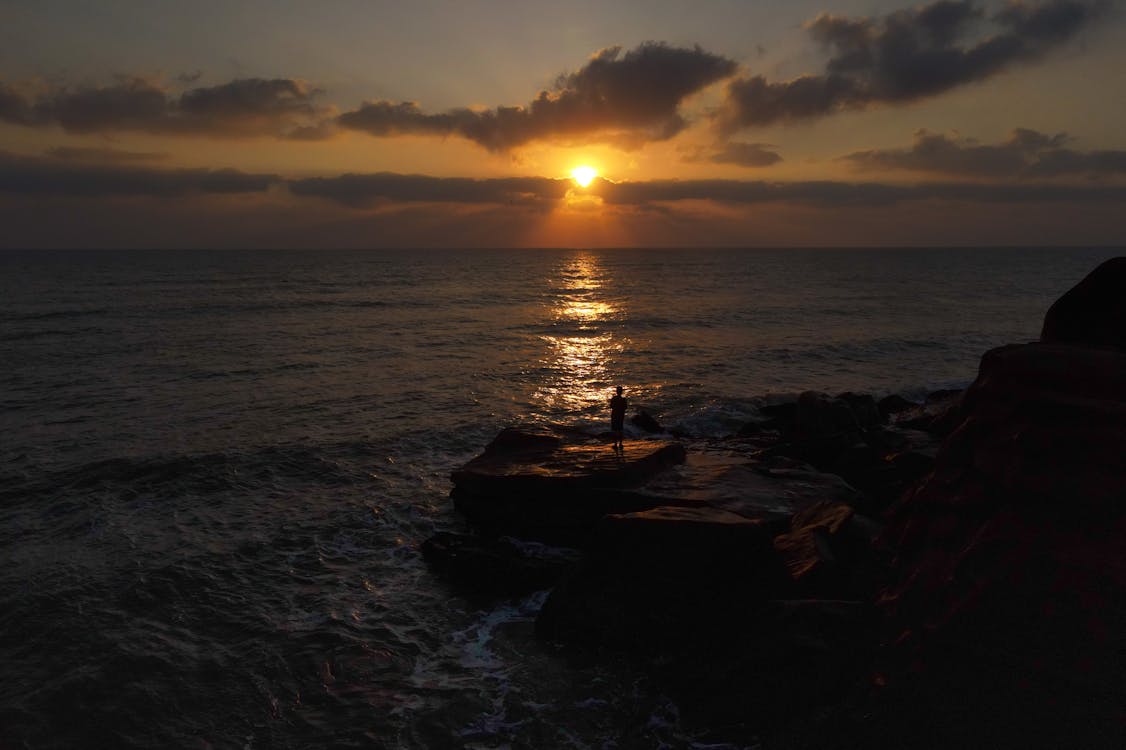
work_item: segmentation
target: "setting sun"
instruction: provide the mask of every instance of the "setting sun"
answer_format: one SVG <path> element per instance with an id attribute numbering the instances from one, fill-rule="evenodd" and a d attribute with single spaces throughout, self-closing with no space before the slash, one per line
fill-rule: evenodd
<path id="1" fill-rule="evenodd" d="M 579 186 L 584 188 L 589 186 L 598 173 L 592 166 L 583 165 L 574 168 L 571 172 L 571 176 Z"/>

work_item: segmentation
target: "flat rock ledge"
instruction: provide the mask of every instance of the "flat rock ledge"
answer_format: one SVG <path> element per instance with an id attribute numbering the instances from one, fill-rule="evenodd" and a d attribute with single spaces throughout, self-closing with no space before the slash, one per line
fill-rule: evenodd
<path id="1" fill-rule="evenodd" d="M 488 534 L 505 534 L 525 539 L 574 544 L 584 542 L 599 519 L 608 514 L 631 512 L 653 507 L 663 501 L 634 491 L 663 471 L 685 461 L 686 449 L 679 443 L 653 439 L 629 440 L 621 450 L 615 450 L 600 438 L 573 432 L 534 431 L 511 428 L 502 431 L 486 448 L 483 453 L 452 473 L 454 505 L 474 527 Z"/>

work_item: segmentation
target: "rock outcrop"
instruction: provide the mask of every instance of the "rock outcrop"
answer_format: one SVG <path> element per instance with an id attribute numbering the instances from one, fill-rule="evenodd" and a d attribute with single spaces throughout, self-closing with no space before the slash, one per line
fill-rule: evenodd
<path id="1" fill-rule="evenodd" d="M 1126 257 L 1117 257 L 1104 262 L 1053 304 L 1046 314 L 1040 338 L 1044 343 L 1058 343 L 1126 349 Z"/>
<path id="2" fill-rule="evenodd" d="M 1122 698 L 1126 693 L 1126 440 L 1126 348 L 1112 348 L 1115 342 L 1126 343 L 1126 318 L 1118 313 L 1116 330 L 1110 317 L 1126 297 L 1126 265 L 1106 263 L 1048 311 L 1043 343 L 1001 347 L 984 355 L 978 377 L 962 400 L 956 425 L 938 453 L 933 470 L 894 507 L 884 539 L 895 555 L 896 578 L 884 597 L 884 626 L 890 649 L 885 656 L 899 678 L 884 703 L 883 718 L 892 725 L 925 719 L 939 729 L 918 746 L 1101 747 L 1126 747 Z"/>
<path id="3" fill-rule="evenodd" d="M 663 501 L 632 491 L 665 470 L 685 460 L 685 448 L 679 443 L 656 440 L 630 440 L 617 452 L 600 440 L 576 433 L 533 432 L 507 428 L 483 452 L 452 474 L 454 506 L 475 526 L 488 533 L 565 543 L 581 542 L 601 517 L 608 514 L 645 510 Z"/>
<path id="4" fill-rule="evenodd" d="M 652 434 L 658 434 L 666 431 L 656 418 L 644 410 L 640 410 L 630 418 L 630 422 L 645 432 Z"/>
<path id="5" fill-rule="evenodd" d="M 1041 343 L 1000 347 L 984 354 L 977 379 L 967 391 L 937 391 L 920 404 L 848 393 L 835 397 L 813 392 L 767 406 L 733 441 L 750 451 L 742 456 L 694 456 L 670 473 L 662 470 L 685 460 L 684 448 L 659 441 L 627 441 L 627 457 L 544 434 L 502 433 L 486 452 L 455 474 L 457 506 L 483 528 L 585 529 L 586 552 L 551 591 L 536 622 L 537 632 L 549 640 L 616 648 L 647 657 L 681 700 L 708 723 L 772 728 L 789 722 L 781 747 L 1126 747 L 1126 331 L 1126 259 L 1115 259 L 1099 268 L 1048 311 Z"/>
<path id="6" fill-rule="evenodd" d="M 794 514 L 788 530 L 774 538 L 773 545 L 786 567 L 790 578 L 789 594 L 793 597 L 811 598 L 822 597 L 862 600 L 871 597 L 883 580 L 884 573 L 875 555 L 874 543 L 882 528 L 877 522 L 858 515 L 851 506 L 837 503 L 823 502 Z"/>
<path id="7" fill-rule="evenodd" d="M 717 625 L 744 620 L 767 600 L 779 596 L 788 581 L 784 567 L 772 548 L 773 531 L 768 523 L 715 508 L 663 507 L 637 513 L 608 515 L 600 523 L 582 564 L 551 592 L 537 620 L 537 632 L 549 639 L 619 647 L 651 654 L 675 653 L 698 637 L 710 638 Z"/>
<path id="8" fill-rule="evenodd" d="M 421 552 L 432 568 L 460 590 L 472 597 L 498 595 L 507 596 L 520 595 L 547 588 L 555 584 L 578 559 L 578 551 L 564 548 L 552 548 L 503 537 L 497 538 L 442 532 L 422 543 Z"/>

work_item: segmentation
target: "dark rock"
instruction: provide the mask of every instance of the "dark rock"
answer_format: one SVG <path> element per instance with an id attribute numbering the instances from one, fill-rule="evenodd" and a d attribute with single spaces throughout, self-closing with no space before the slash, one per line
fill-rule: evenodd
<path id="1" fill-rule="evenodd" d="M 628 440 L 620 451 L 582 436 L 505 430 L 483 453 L 452 473 L 454 506 L 475 525 L 490 532 L 555 542 L 580 542 L 598 520 L 607 513 L 630 512 L 669 503 L 626 489 L 640 486 L 672 465 L 683 462 L 686 454 L 681 444 L 654 440 Z"/>
<path id="2" fill-rule="evenodd" d="M 894 445 L 905 450 L 891 450 L 893 441 L 885 438 L 875 439 L 869 433 L 868 442 L 854 444 L 838 454 L 831 465 L 826 468 L 863 492 L 866 496 L 864 500 L 852 504 L 869 514 L 880 515 L 912 485 L 930 470 L 933 465 L 933 457 L 910 448 L 908 442 L 900 436 L 901 441 Z"/>
<path id="3" fill-rule="evenodd" d="M 565 440 L 556 435 L 509 430 L 504 431 L 483 453 L 452 473 L 451 477 L 456 488 L 480 494 L 518 495 L 567 493 L 589 489 L 635 487 L 672 465 L 683 462 L 686 454 L 683 446 L 677 443 L 653 440 L 629 440 L 621 451 L 614 451 L 603 443 L 575 438 Z"/>
<path id="4" fill-rule="evenodd" d="M 773 545 L 783 559 L 793 584 L 794 596 L 828 598 L 873 599 L 882 576 L 875 566 L 874 543 L 880 528 L 875 522 L 857 515 L 851 506 L 832 503 L 821 503 L 794 515 L 789 532 L 776 536 Z"/>
<path id="5" fill-rule="evenodd" d="M 484 456 L 507 455 L 516 455 L 524 453 L 549 451 L 561 447 L 563 440 L 561 435 L 551 432 L 537 432 L 512 428 L 505 428 L 486 446 L 483 452 Z"/>
<path id="6" fill-rule="evenodd" d="M 517 595 L 547 588 L 555 584 L 565 571 L 578 560 L 578 553 L 573 550 L 550 548 L 506 538 L 490 538 L 442 532 L 426 540 L 421 547 L 422 554 L 435 572 L 455 585 L 474 594 L 492 594 Z"/>
<path id="7" fill-rule="evenodd" d="M 874 608 L 865 602 L 822 600 L 775 600 L 766 603 L 748 619 L 729 622 L 730 636 L 690 642 L 684 654 L 663 668 L 672 687 L 670 691 L 681 707 L 686 724 L 705 727 L 743 725 L 751 727 L 757 735 L 794 721 L 807 722 L 809 712 L 838 702 L 857 684 L 869 680 L 871 660 L 877 644 L 878 627 Z M 808 747 L 837 747 L 828 743 Z"/>
<path id="8" fill-rule="evenodd" d="M 850 436 L 859 433 L 861 426 L 855 414 L 847 401 L 830 397 L 826 394 L 813 391 L 806 391 L 799 395 L 796 410 L 794 432 L 797 439 L 807 441 L 838 437 L 844 435 Z"/>
<path id="9" fill-rule="evenodd" d="M 910 439 L 900 429 L 890 429 L 880 426 L 864 430 L 862 434 L 863 442 L 867 445 L 883 455 L 906 449 L 910 446 Z"/>
<path id="10" fill-rule="evenodd" d="M 937 405 L 944 408 L 953 400 L 959 399 L 964 392 L 964 389 L 941 389 L 930 392 L 925 398 L 924 405 Z"/>
<path id="11" fill-rule="evenodd" d="M 766 420 L 751 420 L 742 425 L 736 434 L 739 437 L 747 437 L 758 436 L 769 430 Z"/>
<path id="12" fill-rule="evenodd" d="M 896 394 L 891 394 L 879 400 L 877 406 L 883 422 L 887 422 L 890 417 L 918 406 L 915 402 L 910 401 Z"/>
<path id="13" fill-rule="evenodd" d="M 503 494 L 480 494 L 456 488 L 450 492 L 455 509 L 466 517 L 474 527 L 487 534 L 504 535 L 562 545 L 585 547 L 596 524 L 607 514 L 637 512 L 664 505 L 683 503 L 690 506 L 690 501 L 651 495 L 643 492 L 614 489 L 579 489 L 569 493 L 551 492 L 509 495 Z"/>
<path id="14" fill-rule="evenodd" d="M 851 484 L 862 489 L 866 489 L 876 483 L 872 476 L 877 474 L 884 468 L 883 458 L 880 452 L 864 442 L 858 442 L 839 453 L 829 470 L 842 477 Z"/>
<path id="15" fill-rule="evenodd" d="M 646 653 L 666 653 L 679 650 L 696 638 L 706 638 L 735 620 L 740 620 L 785 588 L 787 574 L 772 546 L 770 525 L 719 509 L 664 507 L 638 513 L 606 516 L 599 524 L 583 562 L 551 592 L 536 622 L 537 632 L 548 639 L 613 646 Z"/>
<path id="16" fill-rule="evenodd" d="M 759 406 L 758 411 L 764 419 L 763 425 L 764 429 L 775 429 L 785 434 L 793 432 L 797 413 L 797 397 L 789 397 L 793 399 Z"/>
<path id="17" fill-rule="evenodd" d="M 1074 287 L 1057 300 L 1049 309 L 1045 317 L 1040 338 L 1042 342 L 1073 344 L 1126 349 L 1126 256 L 1105 261 Z"/>
<path id="18" fill-rule="evenodd" d="M 928 395 L 923 404 L 896 414 L 893 420 L 895 427 L 924 430 L 930 433 L 944 437 L 950 434 L 962 419 L 961 402 L 964 390 L 938 390 Z"/>
<path id="19" fill-rule="evenodd" d="M 658 421 L 646 411 L 642 410 L 634 414 L 630 419 L 631 423 L 646 432 L 653 434 L 665 433 L 664 429 Z"/>
<path id="20" fill-rule="evenodd" d="M 878 445 L 885 432 L 880 425 L 881 419 L 873 397 L 867 395 L 847 393 L 835 398 L 819 392 L 807 391 L 799 395 L 792 432 L 783 435 L 785 441 L 765 449 L 763 454 L 780 454 L 803 460 L 823 470 L 834 471 L 840 455 L 854 446 L 872 441 Z"/>
<path id="21" fill-rule="evenodd" d="M 847 403 L 861 429 L 866 429 L 878 426 L 884 421 L 874 397 L 868 394 L 861 394 L 850 392 L 845 392 L 837 396 L 838 399 Z"/>
<path id="22" fill-rule="evenodd" d="M 938 696 L 967 683 L 986 686 L 968 706 L 948 701 L 941 716 L 928 707 L 925 718 L 939 726 L 946 722 L 977 728 L 993 726 L 1000 718 L 1020 725 L 1022 737 L 1058 737 L 1060 716 L 1083 717 L 1083 737 L 1122 738 L 1121 696 L 1126 695 L 1126 676 L 1119 657 L 1126 652 L 1126 414 L 1126 352 L 1055 344 L 1033 344 L 998 348 L 984 356 L 978 377 L 963 398 L 960 423 L 943 444 L 932 471 L 893 510 L 885 538 L 898 559 L 897 579 L 886 594 L 887 636 L 901 665 L 900 680 Z"/>
<path id="23" fill-rule="evenodd" d="M 809 464 L 779 455 L 765 457 L 755 462 L 742 457 L 693 452 L 684 464 L 655 478 L 646 485 L 645 492 L 671 499 L 667 504 L 688 505 L 705 505 L 733 512 L 746 517 L 783 521 L 787 527 L 791 516 L 796 512 L 824 500 L 852 503 L 863 498 L 860 493 L 837 475 L 817 471 Z"/>

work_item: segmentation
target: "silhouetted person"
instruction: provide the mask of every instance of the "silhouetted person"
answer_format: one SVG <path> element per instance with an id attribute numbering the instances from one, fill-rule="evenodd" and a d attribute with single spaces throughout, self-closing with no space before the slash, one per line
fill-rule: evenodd
<path id="1" fill-rule="evenodd" d="M 614 447 L 618 448 L 622 447 L 625 415 L 628 401 L 622 394 L 623 390 L 623 386 L 618 386 L 616 390 L 618 394 L 610 399 L 611 417 L 611 428 L 614 438 Z"/>

